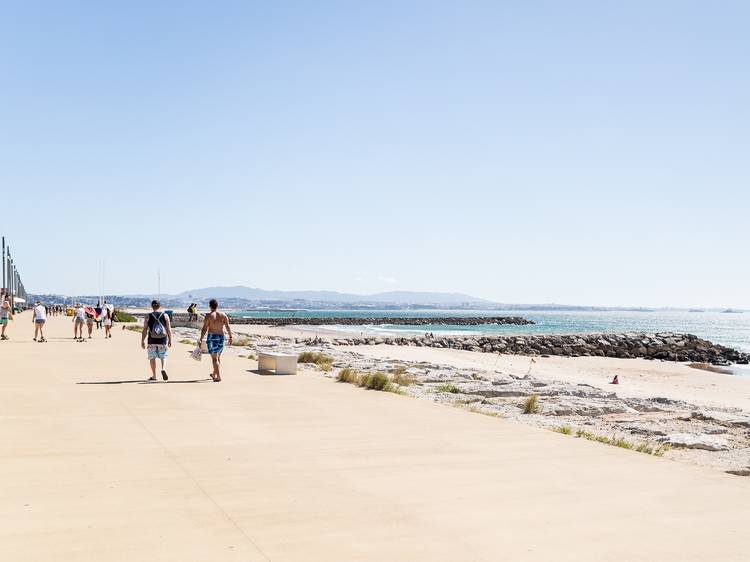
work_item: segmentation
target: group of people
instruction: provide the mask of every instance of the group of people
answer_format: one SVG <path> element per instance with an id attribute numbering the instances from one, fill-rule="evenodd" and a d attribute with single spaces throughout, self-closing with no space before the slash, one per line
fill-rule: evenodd
<path id="1" fill-rule="evenodd" d="M 167 381 L 166 360 L 173 338 L 170 318 L 161 308 L 160 300 L 153 300 L 151 304 L 152 311 L 145 317 L 142 330 L 141 347 L 146 350 L 151 370 L 149 381 L 157 381 L 157 360 L 162 379 Z M 209 303 L 210 312 L 205 315 L 198 345 L 202 348 L 204 341 L 212 362 L 211 379 L 215 382 L 221 382 L 221 356 L 227 339 L 230 346 L 233 338 L 228 316 L 218 310 L 219 305 L 216 299 L 211 299 Z M 111 328 L 116 316 L 114 310 L 106 301 L 102 304 L 98 303 L 95 308 L 85 307 L 80 303 L 76 303 L 73 310 L 74 340 L 80 342 L 86 341 L 84 334 L 84 325 L 86 326 L 88 339 L 92 338 L 94 326 L 103 326 L 106 338 L 112 338 Z M 32 310 L 32 322 L 34 326 L 34 341 L 42 343 L 47 342 L 43 332 L 48 314 L 55 315 L 61 313 L 56 307 L 49 307 L 37 300 Z M 0 309 L 0 339 L 7 340 L 6 329 L 9 320 L 13 318 L 12 306 L 8 297 L 4 295 Z M 197 308 L 195 304 L 192 313 L 197 316 Z"/>
<path id="2" fill-rule="evenodd" d="M 112 338 L 112 325 L 115 320 L 115 312 L 113 307 L 104 301 L 104 304 L 98 303 L 93 310 L 89 307 L 85 307 L 80 303 L 76 303 L 73 314 L 74 334 L 74 340 L 81 342 L 86 341 L 83 335 L 83 328 L 85 323 L 87 330 L 88 339 L 91 339 L 95 324 L 98 329 L 104 328 L 105 332 L 104 338 Z"/>
<path id="3" fill-rule="evenodd" d="M 151 304 L 152 310 L 144 319 L 141 335 L 141 347 L 146 349 L 151 371 L 151 377 L 146 380 L 157 381 L 157 360 L 159 363 L 161 377 L 165 381 L 169 380 L 166 368 L 166 362 L 169 349 L 172 345 L 172 328 L 170 318 L 161 308 L 161 302 L 154 299 Z M 229 345 L 232 345 L 232 334 L 227 315 L 218 311 L 218 303 L 216 299 L 211 299 L 209 303 L 210 312 L 205 316 L 198 345 L 202 347 L 205 337 L 205 342 L 212 361 L 211 379 L 215 382 L 221 382 L 221 356 L 225 343 L 225 330 Z"/>
<path id="4" fill-rule="evenodd" d="M 103 305 L 99 302 L 95 308 L 85 307 L 80 303 L 76 303 L 73 310 L 72 319 L 74 326 L 74 340 L 79 342 L 86 341 L 84 334 L 84 324 L 87 329 L 88 340 L 92 338 L 93 329 L 96 324 L 98 329 L 104 328 L 105 332 L 105 338 L 112 338 L 112 326 L 115 319 L 115 312 L 113 307 L 104 301 Z M 41 343 L 47 342 L 44 332 L 44 327 L 48 316 L 55 316 L 67 314 L 67 308 L 62 305 L 45 305 L 41 300 L 37 300 L 32 309 L 31 321 L 34 326 L 34 332 L 33 341 Z M 0 304 L 0 340 L 8 340 L 9 338 L 6 332 L 9 321 L 13 319 L 13 308 L 9 296 L 4 295 Z"/>

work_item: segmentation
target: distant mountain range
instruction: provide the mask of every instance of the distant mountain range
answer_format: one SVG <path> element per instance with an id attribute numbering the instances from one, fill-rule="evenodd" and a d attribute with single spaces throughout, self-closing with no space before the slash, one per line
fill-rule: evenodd
<path id="1" fill-rule="evenodd" d="M 212 287 L 189 290 L 175 296 L 182 299 L 205 299 L 213 297 L 219 299 L 243 299 L 253 301 L 301 301 L 361 304 L 366 303 L 377 303 L 427 305 L 437 305 L 464 304 L 481 305 L 492 304 L 491 301 L 460 293 L 420 292 L 398 291 L 385 292 L 368 295 L 362 295 L 330 291 L 289 291 L 267 290 L 242 286 L 233 286 L 229 287 Z"/>

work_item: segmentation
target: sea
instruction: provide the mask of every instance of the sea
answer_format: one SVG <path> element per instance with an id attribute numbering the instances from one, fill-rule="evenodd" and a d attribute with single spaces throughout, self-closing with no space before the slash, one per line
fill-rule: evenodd
<path id="1" fill-rule="evenodd" d="M 534 325 L 492 325 L 468 326 L 445 324 L 405 325 L 332 326 L 325 327 L 347 333 L 363 333 L 367 335 L 411 335 L 429 332 L 444 335 L 498 335 L 644 332 L 648 333 L 667 332 L 689 333 L 714 342 L 750 353 L 750 312 L 725 313 L 713 311 L 658 310 L 652 311 L 588 311 L 490 310 L 475 311 L 461 310 L 327 310 L 259 310 L 233 312 L 232 316 L 253 317 L 300 317 L 315 318 L 338 317 L 414 317 L 519 316 L 534 321 Z"/>

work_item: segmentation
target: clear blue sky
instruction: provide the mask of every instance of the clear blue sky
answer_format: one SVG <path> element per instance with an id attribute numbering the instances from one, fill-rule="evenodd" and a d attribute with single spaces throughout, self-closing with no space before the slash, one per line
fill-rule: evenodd
<path id="1" fill-rule="evenodd" d="M 277 289 L 329 289 L 362 293 L 389 290 L 461 291 L 505 302 L 749 307 L 750 123 L 750 5 L 746 2 L 649 1 L 607 2 L 401 1 L 389 2 L 5 2 L 0 19 L 0 184 L 4 201 L 0 232 L 10 238 L 28 290 L 80 293 L 99 291 L 98 262 L 106 260 L 106 293 L 156 292 L 156 268 L 161 267 L 163 293 L 204 286 L 238 284 Z"/>

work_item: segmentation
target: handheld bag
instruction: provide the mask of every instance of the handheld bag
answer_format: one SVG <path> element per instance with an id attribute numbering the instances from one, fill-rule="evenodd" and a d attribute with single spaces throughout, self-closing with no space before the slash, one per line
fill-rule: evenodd
<path id="1" fill-rule="evenodd" d="M 200 362 L 202 358 L 202 352 L 200 344 L 197 344 L 196 346 L 190 354 L 191 358 L 195 360 Z"/>

